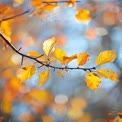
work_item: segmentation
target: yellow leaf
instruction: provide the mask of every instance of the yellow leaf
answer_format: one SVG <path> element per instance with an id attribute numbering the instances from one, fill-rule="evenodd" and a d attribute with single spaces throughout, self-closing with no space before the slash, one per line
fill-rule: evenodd
<path id="1" fill-rule="evenodd" d="M 107 78 L 114 81 L 118 81 L 118 77 L 114 71 L 105 69 L 106 68 L 102 68 L 102 69 L 97 70 L 98 74 L 103 77 L 106 78 Z"/>
<path id="2" fill-rule="evenodd" d="M 86 83 L 89 89 L 90 88 L 91 90 L 95 90 L 94 91 L 98 89 L 100 82 L 101 84 L 101 79 L 94 73 L 93 72 L 89 72 L 88 74 L 87 72 L 85 83 L 86 81 Z"/>
<path id="3" fill-rule="evenodd" d="M 0 23 L 0 30 L 3 36 L 10 42 L 11 42 L 11 37 L 10 39 L 11 33 L 11 29 L 10 25 L 11 27 L 10 22 L 6 21 L 4 21 Z M 5 49 L 7 44 L 3 42 L 3 49 Z"/>
<path id="4" fill-rule="evenodd" d="M 61 70 L 56 73 L 59 75 L 59 76 L 64 78 L 63 71 L 64 70 Z"/>
<path id="5" fill-rule="evenodd" d="M 35 58 L 39 57 L 38 60 L 45 63 L 49 61 L 47 57 L 43 55 L 36 52 L 36 51 L 33 50 L 29 52 L 28 55 L 28 56 L 35 57 Z"/>
<path id="6" fill-rule="evenodd" d="M 42 86 L 43 85 L 47 82 L 49 78 L 49 73 L 50 75 L 49 70 L 46 70 L 46 71 L 39 73 L 38 77 L 39 75 L 38 86 Z"/>
<path id="7" fill-rule="evenodd" d="M 15 2 L 22 3 L 25 1 L 23 0 L 14 0 Z"/>
<path id="8" fill-rule="evenodd" d="M 47 89 L 40 89 L 34 88 L 36 89 L 33 89 L 28 93 L 26 97 L 29 97 L 27 98 L 29 99 L 26 98 L 26 99 L 28 102 L 32 100 L 39 101 L 44 105 L 46 104 L 50 104 L 52 100 L 53 100 L 52 95 Z"/>
<path id="9" fill-rule="evenodd" d="M 70 57 L 64 56 L 63 59 L 64 64 L 67 64 L 78 57 L 77 56 L 76 54 L 74 55 L 73 55 Z"/>
<path id="10" fill-rule="evenodd" d="M 116 58 L 116 51 L 114 50 L 106 50 L 108 51 L 104 51 L 100 53 L 96 59 L 96 63 L 98 67 L 99 66 L 107 63 L 113 62 Z"/>
<path id="11" fill-rule="evenodd" d="M 3 33 L 6 37 L 10 37 L 11 35 L 11 31 L 10 22 L 6 21 L 2 21 L 4 22 L 1 22 L 1 24 L 0 28 L 2 32 L 2 35 Z"/>
<path id="12" fill-rule="evenodd" d="M 29 79 L 34 75 L 36 71 L 36 67 L 33 65 L 28 66 L 24 67 L 18 71 L 17 75 L 21 82 L 24 82 Z"/>
<path id="13" fill-rule="evenodd" d="M 1 108 L 4 113 L 10 114 L 12 110 L 12 103 L 9 101 L 5 99 L 2 101 L 2 103 Z"/>
<path id="14" fill-rule="evenodd" d="M 41 5 L 42 4 L 42 0 L 30 0 L 32 1 L 32 5 L 33 7 L 37 7 Z"/>
<path id="15" fill-rule="evenodd" d="M 62 64 L 64 64 L 63 59 L 64 56 L 67 56 L 66 52 L 58 48 L 57 47 L 54 51 L 54 57 L 58 60 L 60 60 L 58 61 Z"/>
<path id="16" fill-rule="evenodd" d="M 43 46 L 43 50 L 47 56 L 48 56 L 56 43 L 56 41 L 55 37 L 53 37 L 49 39 L 44 41 Z"/>
<path id="17" fill-rule="evenodd" d="M 29 52 L 28 55 L 28 56 L 37 57 L 38 57 L 42 54 L 37 53 L 37 52 L 33 50 Z"/>
<path id="18" fill-rule="evenodd" d="M 81 53 L 80 53 L 77 58 L 77 62 L 79 66 L 82 66 L 86 64 L 86 63 L 89 59 L 89 54 L 88 54 L 85 52 Z"/>
<path id="19" fill-rule="evenodd" d="M 46 4 L 43 8 L 43 10 L 49 11 L 49 12 L 54 10 L 54 9 L 58 7 L 58 5 L 56 4 Z"/>
<path id="20" fill-rule="evenodd" d="M 82 23 L 87 24 L 91 19 L 91 17 L 89 11 L 85 9 L 79 9 L 78 8 L 77 13 L 75 16 L 78 21 Z"/>

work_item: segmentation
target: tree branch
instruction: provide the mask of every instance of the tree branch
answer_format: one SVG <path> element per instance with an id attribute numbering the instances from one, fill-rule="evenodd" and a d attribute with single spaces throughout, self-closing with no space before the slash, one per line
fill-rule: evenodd
<path id="1" fill-rule="evenodd" d="M 16 18 L 17 17 L 21 16 L 30 12 L 30 9 L 29 9 L 25 11 L 24 12 L 11 17 L 10 17 L 0 20 L 0 22 L 5 21 Z"/>
<path id="2" fill-rule="evenodd" d="M 57 1 L 47 2 L 43 1 L 42 3 L 48 3 L 46 4 L 51 3 L 62 3 L 71 2 L 67 0 L 63 1 Z M 84 2 L 82 1 L 78 0 L 80 1 L 74 1 L 77 3 Z"/>
<path id="3" fill-rule="evenodd" d="M 19 49 L 18 51 L 15 46 L 10 43 L 1 33 L 0 36 L 8 45 L 12 50 L 13 48 L 13 52 L 14 51 L 21 56 L 22 56 L 22 60 L 23 58 L 27 58 L 30 59 L 38 63 L 42 66 L 44 66 L 48 68 L 51 68 L 55 70 L 55 69 L 64 70 L 77 70 L 75 69 L 80 70 L 87 71 L 91 71 L 96 69 L 96 67 L 88 68 L 74 67 L 68 67 L 64 66 L 62 67 L 54 66 L 50 64 L 44 63 L 42 61 L 38 60 L 38 57 L 32 57 L 27 55 L 20 52 L 19 53 Z M 21 63 L 22 65 L 23 60 Z"/>

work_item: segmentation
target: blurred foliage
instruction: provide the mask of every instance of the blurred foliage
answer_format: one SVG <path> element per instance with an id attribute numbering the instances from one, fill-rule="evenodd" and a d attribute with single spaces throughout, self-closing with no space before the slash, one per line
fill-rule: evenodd
<path id="1" fill-rule="evenodd" d="M 20 70 L 24 71 L 21 69 L 21 56 L 12 51 L 10 47 L 6 45 L 5 41 L 0 37 L 0 89 L 0 121 L 3 122 L 83 122 L 116 122 L 114 121 L 122 122 L 122 116 L 121 114 L 122 110 L 122 82 L 121 84 L 122 76 L 122 43 L 121 39 L 122 31 L 122 5 L 121 0 L 90 0 L 78 2 L 74 0 L 62 2 L 48 0 L 44 1 L 36 0 L 0 0 L 0 19 L 2 20 L 19 14 L 31 8 L 31 11 L 21 16 L 16 17 L 8 21 L 0 22 L 0 29 L 2 34 L 19 50 L 25 54 L 34 55 L 43 54 L 42 49 L 46 52 L 47 55 L 50 54 L 56 39 L 58 48 L 61 51 L 65 50 L 67 54 L 63 53 L 64 59 L 58 54 L 54 54 L 59 58 L 59 62 L 53 62 L 55 66 L 57 66 L 65 60 L 66 64 L 77 57 L 72 54 L 80 54 L 82 52 L 87 52 L 90 56 L 90 61 L 82 67 L 93 67 L 95 64 L 95 60 L 98 55 L 105 50 L 116 50 L 117 57 L 115 61 L 109 64 L 105 64 L 104 66 L 100 66 L 101 70 L 102 68 L 111 69 L 107 72 L 114 70 L 119 77 L 119 82 L 111 82 L 110 77 L 102 72 L 104 77 L 108 77 L 108 79 L 102 78 L 102 82 L 97 91 L 93 91 L 87 88 L 85 81 L 86 72 L 82 71 L 65 71 L 57 73 L 52 70 L 49 72 L 52 73 L 48 82 L 45 80 L 48 76 L 43 73 L 46 69 L 42 67 L 33 73 L 31 74 L 37 73 L 30 79 L 24 76 L 22 77 L 28 81 L 22 82 L 18 79 Z M 49 50 L 45 45 L 43 49 L 44 41 L 54 37 Z M 24 58 L 23 64 L 22 68 L 28 65 L 32 65 L 33 62 Z M 76 62 L 73 61 L 67 66 L 76 67 Z M 44 82 L 43 87 L 38 83 L 42 80 Z M 37 74 L 41 72 L 41 73 L 39 82 Z M 48 2 L 48 5 L 42 5 L 43 2 Z M 79 57 L 79 65 L 83 63 Z M 40 59 L 45 61 L 45 56 Z M 3 30 L 7 25 L 7 31 Z M 87 58 L 84 62 L 88 61 L 88 54 Z M 41 75 L 46 78 L 41 79 Z M 31 52 L 33 50 L 38 53 Z M 102 64 L 106 62 L 103 60 Z M 51 2 L 55 2 L 52 5 Z M 53 61 L 53 57 L 51 57 L 52 61 Z M 26 70 L 26 74 L 27 72 L 29 69 Z M 34 62 L 36 66 L 38 65 Z"/>

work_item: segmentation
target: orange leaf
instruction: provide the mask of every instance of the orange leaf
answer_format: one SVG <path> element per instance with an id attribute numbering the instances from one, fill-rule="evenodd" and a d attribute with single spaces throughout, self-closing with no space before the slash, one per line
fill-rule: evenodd
<path id="1" fill-rule="evenodd" d="M 94 91 L 98 89 L 100 82 L 101 84 L 101 79 L 94 73 L 92 72 L 88 72 L 90 73 L 87 73 L 86 77 L 86 81 L 85 81 L 89 89 L 90 88 L 91 90 L 95 90 Z"/>
<path id="2" fill-rule="evenodd" d="M 102 68 L 102 69 L 97 70 L 98 74 L 103 77 L 106 78 L 110 79 L 114 81 L 118 81 L 118 77 L 114 71 L 105 69 L 106 68 Z"/>
<path id="3" fill-rule="evenodd" d="M 32 0 L 32 5 L 33 7 L 37 7 L 41 5 L 42 4 L 42 0 Z"/>
<path id="4" fill-rule="evenodd" d="M 54 9 L 58 7 L 58 5 L 56 4 L 48 4 L 44 6 L 43 9 L 44 10 L 49 11 L 49 12 L 54 10 Z"/>
<path id="5" fill-rule="evenodd" d="M 77 58 L 77 62 L 79 66 L 82 66 L 86 64 L 86 63 L 89 59 L 89 54 L 88 54 L 85 52 L 81 53 L 80 53 Z"/>
<path id="6" fill-rule="evenodd" d="M 30 65 L 25 67 L 24 67 L 18 71 L 17 75 L 18 77 L 21 81 L 22 82 L 24 82 L 29 79 L 34 75 L 36 71 L 36 67 L 34 65 Z"/>
<path id="7" fill-rule="evenodd" d="M 3 9 L 1 5 L 0 7 L 0 15 L 3 15 L 7 13 L 10 8 L 8 6 L 4 6 L 4 7 Z"/>
<path id="8" fill-rule="evenodd" d="M 106 50 L 108 51 L 104 51 L 100 53 L 96 59 L 96 63 L 98 67 L 99 66 L 107 63 L 113 62 L 116 58 L 116 51 L 114 50 Z"/>
<path id="9" fill-rule="evenodd" d="M 2 103 L 1 108 L 4 113 L 10 114 L 12 110 L 12 103 L 9 101 L 5 99 L 2 101 Z"/>
<path id="10" fill-rule="evenodd" d="M 63 71 L 64 70 L 61 70 L 56 73 L 59 75 L 59 76 L 64 78 Z"/>
<path id="11" fill-rule="evenodd" d="M 53 37 L 49 39 L 44 41 L 43 46 L 43 50 L 47 56 L 49 55 L 53 48 L 56 43 L 56 41 L 55 37 Z"/>
<path id="12" fill-rule="evenodd" d="M 43 85 L 47 82 L 49 78 L 49 73 L 50 75 L 49 70 L 46 70 L 46 71 L 39 73 L 38 77 L 39 75 L 38 86 L 42 86 Z"/>
<path id="13" fill-rule="evenodd" d="M 64 64 L 63 59 L 64 56 L 67 56 L 66 52 L 58 48 L 57 47 L 54 51 L 54 57 L 58 60 L 59 60 L 61 64 Z"/>
<path id="14" fill-rule="evenodd" d="M 67 64 L 78 57 L 77 56 L 76 54 L 74 55 L 73 55 L 70 57 L 64 56 L 63 59 L 64 64 Z"/>
<path id="15" fill-rule="evenodd" d="M 78 8 L 77 13 L 75 16 L 78 21 L 82 23 L 87 24 L 91 19 L 91 17 L 89 11 L 85 9 L 79 9 Z"/>

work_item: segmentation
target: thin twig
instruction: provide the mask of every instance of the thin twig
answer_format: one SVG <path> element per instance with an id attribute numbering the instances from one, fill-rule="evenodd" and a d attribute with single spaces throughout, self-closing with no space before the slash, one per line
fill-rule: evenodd
<path id="1" fill-rule="evenodd" d="M 0 22 L 1 22 L 13 19 L 17 17 L 21 16 L 30 12 L 30 9 L 27 10 L 21 13 L 14 16 L 10 17 L 0 20 Z"/>
<path id="2" fill-rule="evenodd" d="M 79 70 L 88 71 L 95 70 L 95 67 L 89 68 L 73 67 L 65 67 L 67 66 L 62 67 L 54 66 L 50 64 L 46 64 L 39 60 L 35 57 L 32 57 L 20 52 L 16 49 L 17 48 L 13 46 L 15 45 L 12 45 L 1 33 L 0 36 L 9 46 L 11 48 L 18 54 L 22 56 L 24 58 L 25 57 L 34 61 L 40 64 L 42 65 L 40 66 L 45 66 L 45 67 L 54 69 L 67 70 L 77 70 L 75 69 Z"/>
<path id="3" fill-rule="evenodd" d="M 71 2 L 67 0 L 65 1 L 56 1 L 48 2 L 44 1 L 41 3 L 62 3 Z M 74 1 L 77 3 L 82 2 L 84 1 L 82 1 L 78 0 L 80 1 Z"/>

